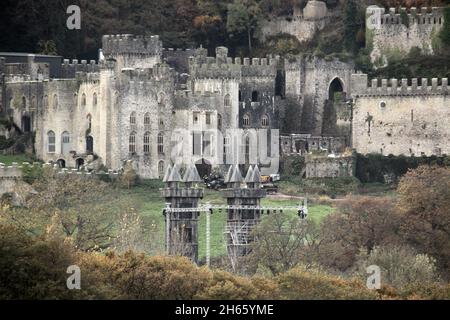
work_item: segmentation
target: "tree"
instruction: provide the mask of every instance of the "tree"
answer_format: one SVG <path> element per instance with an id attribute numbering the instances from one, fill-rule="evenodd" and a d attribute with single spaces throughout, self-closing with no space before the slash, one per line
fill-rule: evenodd
<path id="1" fill-rule="evenodd" d="M 6 220 L 27 231 L 39 235 L 48 225 L 56 223 L 54 219 L 58 220 L 65 237 L 70 237 L 75 247 L 82 250 L 99 250 L 109 247 L 116 235 L 115 228 L 119 215 L 129 210 L 131 204 L 119 199 L 111 186 L 93 177 L 80 176 L 75 174 L 59 174 L 52 168 L 46 168 L 40 179 L 34 182 L 33 187 L 37 193 L 26 200 L 25 208 L 8 207 L 1 213 Z"/>
<path id="2" fill-rule="evenodd" d="M 337 212 L 327 217 L 321 224 L 320 241 L 316 249 L 317 260 L 320 264 L 330 267 L 334 269 L 345 270 L 352 267 L 361 248 L 370 253 L 375 246 L 388 243 L 395 243 L 399 241 L 398 230 L 400 227 L 400 220 L 398 215 L 394 212 L 395 204 L 391 198 L 349 197 L 340 204 Z"/>
<path id="3" fill-rule="evenodd" d="M 402 233 L 408 243 L 418 250 L 419 252 L 428 254 L 436 258 L 438 265 L 443 272 L 444 276 L 449 277 L 450 263 L 450 168 L 425 166 L 421 166 L 414 170 L 411 170 L 401 178 L 398 188 L 398 209 L 403 217 L 401 228 Z"/>
<path id="4" fill-rule="evenodd" d="M 358 29 L 357 22 L 357 15 L 358 13 L 356 4 L 354 0 L 346 0 L 344 10 L 344 43 L 345 47 L 349 52 L 354 53 L 356 50 L 356 37 Z"/>
<path id="5" fill-rule="evenodd" d="M 314 222 L 307 220 L 303 220 L 296 216 L 288 213 L 275 213 L 264 217 L 261 223 L 255 228 L 254 232 L 255 240 L 252 244 L 251 253 L 247 258 L 250 265 L 261 266 L 270 270 L 274 275 L 286 271 L 293 267 L 306 258 L 307 249 L 315 240 L 316 231 Z"/>
<path id="6" fill-rule="evenodd" d="M 261 11 L 258 4 L 255 0 L 234 0 L 233 4 L 230 4 L 228 8 L 227 23 L 227 31 L 230 33 L 235 34 L 233 33 L 239 34 L 246 33 L 248 40 L 248 46 L 250 53 L 252 50 L 252 39 L 259 20 L 261 16 Z"/>

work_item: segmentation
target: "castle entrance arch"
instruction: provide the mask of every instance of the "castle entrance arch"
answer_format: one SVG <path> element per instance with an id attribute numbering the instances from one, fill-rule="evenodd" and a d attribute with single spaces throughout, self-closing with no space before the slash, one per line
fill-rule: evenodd
<path id="1" fill-rule="evenodd" d="M 343 81 L 339 77 L 335 77 L 330 83 L 328 89 L 328 98 L 325 102 L 323 117 L 322 126 L 322 135 L 333 135 L 337 134 L 337 110 L 340 104 L 344 103 L 346 98 L 345 99 L 344 85 Z"/>

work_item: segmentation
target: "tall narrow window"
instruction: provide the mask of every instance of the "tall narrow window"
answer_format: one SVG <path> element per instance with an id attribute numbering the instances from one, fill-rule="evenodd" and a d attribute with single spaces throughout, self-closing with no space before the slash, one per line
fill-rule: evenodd
<path id="1" fill-rule="evenodd" d="M 258 91 L 253 91 L 252 94 L 252 102 L 259 102 L 259 95 Z"/>
<path id="2" fill-rule="evenodd" d="M 133 111 L 130 115 L 129 122 L 130 120 L 130 130 L 134 131 L 137 130 L 136 123 L 136 113 L 134 112 Z"/>
<path id="3" fill-rule="evenodd" d="M 61 136 L 61 153 L 65 155 L 70 153 L 70 134 L 66 131 L 64 131 Z"/>
<path id="4" fill-rule="evenodd" d="M 267 115 L 263 115 L 261 119 L 261 125 L 264 127 L 268 127 L 269 125 L 269 119 Z"/>
<path id="5" fill-rule="evenodd" d="M 22 100 L 22 109 L 25 110 L 27 105 L 27 102 L 25 97 L 23 95 Z"/>
<path id="6" fill-rule="evenodd" d="M 97 106 L 97 95 L 95 92 L 93 95 L 93 105 L 94 107 Z"/>
<path id="7" fill-rule="evenodd" d="M 226 156 L 230 154 L 231 140 L 230 135 L 229 137 L 228 135 L 224 137 L 224 156 Z"/>
<path id="8" fill-rule="evenodd" d="M 243 116 L 243 126 L 249 126 L 250 124 L 250 118 L 247 114 Z"/>
<path id="9" fill-rule="evenodd" d="M 58 96 L 55 94 L 53 97 L 53 108 L 56 110 L 58 107 Z"/>
<path id="10" fill-rule="evenodd" d="M 150 152 L 150 134 L 151 133 L 147 132 L 144 134 L 143 145 L 143 150 L 144 154 L 149 154 Z"/>
<path id="11" fill-rule="evenodd" d="M 165 165 L 163 160 L 162 160 L 158 162 L 158 174 L 160 178 L 163 178 L 164 174 L 164 165 Z"/>
<path id="12" fill-rule="evenodd" d="M 81 99 L 81 104 L 84 108 L 86 105 L 86 97 L 85 93 L 83 93 Z"/>
<path id="13" fill-rule="evenodd" d="M 132 112 L 130 115 L 130 125 L 135 125 L 136 123 L 136 116 L 135 112 Z"/>
<path id="14" fill-rule="evenodd" d="M 145 130 L 150 130 L 150 125 L 151 121 L 150 117 L 150 113 L 146 112 L 148 113 L 145 113 L 144 118 L 144 126 Z"/>
<path id="15" fill-rule="evenodd" d="M 230 107 L 231 105 L 231 99 L 229 94 L 227 94 L 226 96 L 225 94 L 224 101 L 224 106 L 226 107 Z"/>
<path id="16" fill-rule="evenodd" d="M 157 144 L 158 152 L 159 154 L 163 154 L 164 152 L 164 138 L 163 133 L 159 133 L 157 139 Z"/>
<path id="17" fill-rule="evenodd" d="M 53 131 L 49 131 L 47 134 L 48 140 L 48 152 L 51 153 L 55 153 L 56 151 L 56 147 L 55 149 L 56 144 L 56 140 L 55 133 Z"/>
<path id="18" fill-rule="evenodd" d="M 135 132 L 132 132 L 129 137 L 129 153 L 134 154 L 132 153 L 136 153 L 136 136 Z"/>
<path id="19" fill-rule="evenodd" d="M 211 113 L 207 112 L 206 115 L 206 124 L 209 125 L 211 124 Z"/>
<path id="20" fill-rule="evenodd" d="M 217 116 L 217 126 L 220 131 L 222 128 L 222 116 L 223 115 L 219 114 Z"/>

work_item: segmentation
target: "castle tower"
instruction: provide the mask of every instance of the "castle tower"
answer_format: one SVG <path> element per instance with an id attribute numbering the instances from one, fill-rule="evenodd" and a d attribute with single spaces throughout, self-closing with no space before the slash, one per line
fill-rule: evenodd
<path id="1" fill-rule="evenodd" d="M 194 210 L 192 211 L 182 209 L 194 208 L 198 208 L 199 199 L 203 198 L 203 189 L 195 187 L 195 184 L 202 181 L 194 165 L 185 168 L 187 169 L 182 180 L 176 164 L 172 167 L 168 166 L 163 180 L 165 183 L 165 188 L 161 189 L 161 196 L 165 198 L 166 204 L 166 208 L 163 213 L 166 218 L 166 245 L 167 253 L 171 255 L 179 255 L 186 256 L 196 263 L 198 262 L 198 225 L 199 211 Z M 183 181 L 185 186 L 180 186 Z"/>
<path id="2" fill-rule="evenodd" d="M 242 176 L 238 165 L 231 165 L 224 180 L 228 187 L 224 191 L 224 196 L 227 200 L 227 205 L 232 207 L 228 209 L 227 216 L 227 225 L 226 229 L 227 239 L 227 249 L 228 255 L 232 258 L 246 255 L 249 250 L 249 246 L 253 239 L 251 235 L 252 230 L 261 221 L 261 210 L 257 209 L 260 205 L 261 199 L 266 196 L 265 190 L 261 189 L 261 176 L 257 164 L 253 169 L 252 165 L 248 170 L 245 179 Z M 245 182 L 245 187 L 242 186 Z"/>
<path id="3" fill-rule="evenodd" d="M 120 35 L 104 35 L 102 39 L 102 53 L 105 62 L 111 60 L 115 61 L 117 70 L 119 71 L 123 68 L 153 68 L 153 66 L 161 62 L 162 50 L 162 42 L 158 35 L 148 36 L 125 34 Z"/>

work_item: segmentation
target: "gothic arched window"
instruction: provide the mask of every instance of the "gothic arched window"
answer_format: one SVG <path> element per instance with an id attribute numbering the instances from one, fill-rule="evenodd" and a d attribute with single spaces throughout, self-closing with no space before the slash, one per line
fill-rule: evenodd
<path id="1" fill-rule="evenodd" d="M 132 153 L 136 153 L 136 136 L 135 132 L 132 132 L 129 137 L 129 153 L 134 154 Z"/>
<path id="2" fill-rule="evenodd" d="M 159 133 L 157 138 L 157 142 L 158 154 L 163 154 L 164 152 L 164 138 L 163 133 Z"/>
<path id="3" fill-rule="evenodd" d="M 150 152 L 150 134 L 151 133 L 147 132 L 144 134 L 143 143 L 143 150 L 144 154 L 149 154 Z"/>
<path id="4" fill-rule="evenodd" d="M 56 151 L 56 137 L 54 132 L 50 130 L 47 134 L 48 146 L 48 152 L 51 153 L 55 153 Z"/>

